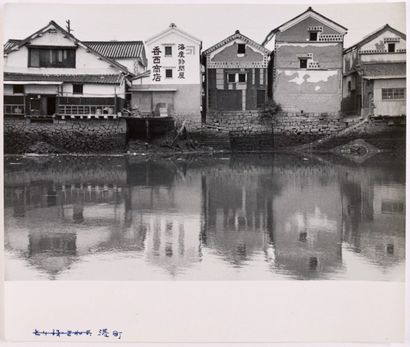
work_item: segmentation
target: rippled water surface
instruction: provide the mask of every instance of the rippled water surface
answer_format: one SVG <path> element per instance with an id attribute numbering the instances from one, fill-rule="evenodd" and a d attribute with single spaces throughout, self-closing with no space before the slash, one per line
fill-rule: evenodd
<path id="1" fill-rule="evenodd" d="M 361 164 L 334 157 L 308 157 L 278 154 L 272 155 L 253 154 L 218 157 L 189 157 L 155 160 L 118 157 L 47 157 L 35 158 L 9 157 L 5 159 L 5 218 L 6 280 L 290 280 L 334 279 L 353 280 L 404 280 L 405 238 L 405 165 L 403 160 L 376 156 Z"/>

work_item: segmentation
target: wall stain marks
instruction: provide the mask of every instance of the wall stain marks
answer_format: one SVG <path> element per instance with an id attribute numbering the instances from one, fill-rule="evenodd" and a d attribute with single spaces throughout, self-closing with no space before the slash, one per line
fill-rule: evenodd
<path id="1" fill-rule="evenodd" d="M 308 71 L 310 72 L 304 71 L 293 71 L 285 70 L 283 75 L 291 77 L 293 79 L 288 79 L 288 82 L 293 83 L 297 83 L 295 84 L 301 85 L 305 83 L 311 83 L 328 82 L 331 77 L 333 76 L 337 76 L 337 71 Z"/>

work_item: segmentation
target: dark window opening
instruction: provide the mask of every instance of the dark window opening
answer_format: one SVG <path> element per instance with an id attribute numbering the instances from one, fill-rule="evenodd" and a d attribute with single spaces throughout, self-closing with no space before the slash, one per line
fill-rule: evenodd
<path id="1" fill-rule="evenodd" d="M 172 46 L 165 46 L 165 56 L 172 56 Z"/>
<path id="2" fill-rule="evenodd" d="M 171 78 L 173 77 L 173 73 L 172 69 L 166 69 L 165 72 L 165 77 L 167 78 Z"/>
<path id="3" fill-rule="evenodd" d="M 13 94 L 24 94 L 24 85 L 13 85 Z"/>
<path id="4" fill-rule="evenodd" d="M 238 82 L 242 83 L 246 82 L 246 74 L 241 73 L 241 74 L 238 75 Z"/>
<path id="5" fill-rule="evenodd" d="M 75 68 L 75 49 L 49 48 L 29 48 L 29 67 L 47 67 L 70 68 Z"/>
<path id="6" fill-rule="evenodd" d="M 300 68 L 307 68 L 307 59 L 300 59 Z"/>
<path id="7" fill-rule="evenodd" d="M 263 107 L 265 104 L 265 99 L 266 91 L 264 90 L 257 90 L 257 107 L 260 108 L 258 107 Z"/>
<path id="8" fill-rule="evenodd" d="M 73 94 L 83 94 L 83 84 L 73 84 Z"/>
<path id="9" fill-rule="evenodd" d="M 351 91 L 351 81 L 348 81 L 348 91 Z"/>
<path id="10" fill-rule="evenodd" d="M 393 43 L 389 43 L 388 46 L 388 52 L 395 52 L 395 44 Z"/>
<path id="11" fill-rule="evenodd" d="M 236 75 L 234 74 L 228 74 L 228 82 L 230 83 L 234 83 L 236 80 Z"/>
<path id="12" fill-rule="evenodd" d="M 309 36 L 309 40 L 312 41 L 317 41 L 318 37 L 318 33 L 316 32 L 310 32 Z"/>
<path id="13" fill-rule="evenodd" d="M 245 54 L 246 50 L 246 45 L 244 44 L 238 44 L 238 49 L 237 53 L 240 54 Z"/>

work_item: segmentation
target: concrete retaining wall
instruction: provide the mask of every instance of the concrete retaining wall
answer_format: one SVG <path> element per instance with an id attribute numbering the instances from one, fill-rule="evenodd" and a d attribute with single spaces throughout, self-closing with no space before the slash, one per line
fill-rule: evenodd
<path id="1" fill-rule="evenodd" d="M 8 154 L 20 154 L 34 151 L 30 147 L 34 146 L 40 142 L 55 148 L 56 152 L 85 153 L 115 153 L 124 152 L 126 148 L 127 138 L 127 129 L 125 120 L 82 120 L 78 119 L 62 120 L 56 120 L 52 123 L 36 122 L 31 122 L 25 119 L 4 118 L 4 152 Z"/>

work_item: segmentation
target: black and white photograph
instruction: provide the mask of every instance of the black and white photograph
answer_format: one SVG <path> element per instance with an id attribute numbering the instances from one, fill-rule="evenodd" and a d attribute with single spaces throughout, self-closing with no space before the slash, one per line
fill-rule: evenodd
<path id="1" fill-rule="evenodd" d="M 386 285 L 405 282 L 406 242 L 406 6 L 405 2 L 343 3 L 184 3 L 70 3 L 12 2 L 4 4 L 2 25 L 3 51 L 4 280 L 11 285 L 45 283 L 135 282 L 140 283 L 230 282 L 233 289 L 241 282 L 340 283 L 370 283 Z M 33 327 L 33 338 L 47 333 L 46 327 Z"/>
<path id="2" fill-rule="evenodd" d="M 372 17 L 363 24 L 349 13 L 369 7 L 350 4 L 343 14 L 331 5 L 303 6 L 278 6 L 254 5 L 189 6 L 127 5 L 127 12 L 120 7 L 95 5 L 91 17 L 86 5 L 60 5 L 43 12 L 44 5 L 6 4 L 4 27 L 4 200 L 6 280 L 363 280 L 404 281 L 405 250 L 405 149 L 406 41 L 403 3 L 375 4 Z M 197 24 L 200 17 L 214 17 L 214 27 Z M 229 10 L 233 21 L 217 21 Z M 122 20 L 122 26 L 110 25 L 113 20 Z M 249 20 L 259 12 L 258 24 Z M 250 23 L 234 20 L 239 14 Z M 127 21 L 136 14 L 138 21 Z"/>

